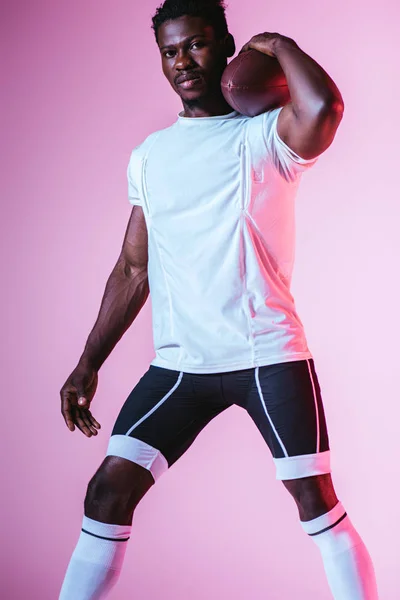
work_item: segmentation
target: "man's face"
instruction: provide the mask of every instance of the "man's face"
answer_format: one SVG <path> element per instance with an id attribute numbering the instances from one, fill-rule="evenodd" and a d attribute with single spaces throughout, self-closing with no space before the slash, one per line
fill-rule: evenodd
<path id="1" fill-rule="evenodd" d="M 227 63 L 226 47 L 223 40 L 216 40 L 213 27 L 200 17 L 183 16 L 179 18 L 165 22 L 158 28 L 158 43 L 161 55 L 163 72 L 174 90 L 185 102 L 211 96 L 216 93 L 221 95 L 220 84 L 222 73 Z"/>

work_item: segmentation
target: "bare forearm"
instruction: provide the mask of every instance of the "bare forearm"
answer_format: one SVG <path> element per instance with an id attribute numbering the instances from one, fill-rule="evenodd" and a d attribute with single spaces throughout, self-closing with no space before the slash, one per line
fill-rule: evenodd
<path id="1" fill-rule="evenodd" d="M 130 270 L 124 265 L 123 261 L 119 260 L 113 270 L 107 282 L 98 317 L 86 343 L 84 351 L 80 359 L 79 363 L 89 363 L 98 370 L 139 313 L 149 294 L 147 270 Z"/>
<path id="2" fill-rule="evenodd" d="M 289 39 L 277 39 L 274 48 L 275 55 L 279 62 L 285 74 L 288 85 L 294 112 L 299 117 L 302 115 L 311 113 L 316 114 L 328 106 L 336 105 L 343 106 L 343 100 L 341 94 L 333 80 L 318 63 L 298 47 L 294 41 Z"/>

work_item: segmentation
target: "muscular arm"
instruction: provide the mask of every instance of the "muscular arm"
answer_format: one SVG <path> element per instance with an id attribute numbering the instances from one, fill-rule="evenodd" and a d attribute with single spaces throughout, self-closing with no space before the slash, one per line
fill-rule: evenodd
<path id="1" fill-rule="evenodd" d="M 138 206 L 134 206 L 131 213 L 121 251 L 115 266 L 107 281 L 98 317 L 86 343 L 84 351 L 79 362 L 83 364 L 87 363 L 99 369 L 125 332 L 130 326 L 142 308 L 149 294 L 147 270 L 148 256 L 148 241 L 146 224 L 142 208 Z"/>
<path id="2" fill-rule="evenodd" d="M 294 40 L 280 34 L 264 32 L 255 36 L 242 48 L 241 52 L 252 48 L 257 50 L 277 59 L 284 72 L 288 84 L 291 100 L 279 113 L 277 128 L 278 135 L 296 154 L 305 159 L 311 159 L 317 156 L 327 149 L 332 142 L 343 115 L 344 107 L 342 96 L 336 85 L 330 77 L 318 63 L 300 49 Z"/>
<path id="3" fill-rule="evenodd" d="M 277 130 L 278 134 L 285 143 L 300 156 L 305 159 L 312 159 L 320 154 L 329 147 L 332 142 L 343 115 L 344 105 L 342 97 L 335 83 L 320 65 L 298 47 L 296 43 L 286 37 L 277 41 L 274 47 L 275 55 L 285 73 L 292 101 L 282 109 L 278 117 Z"/>

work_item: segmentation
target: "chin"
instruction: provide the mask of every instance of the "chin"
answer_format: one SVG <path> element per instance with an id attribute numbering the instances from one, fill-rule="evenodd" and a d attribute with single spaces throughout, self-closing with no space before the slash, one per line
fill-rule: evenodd
<path id="1" fill-rule="evenodd" d="M 198 89 L 188 90 L 179 89 L 178 93 L 182 100 L 187 101 L 197 101 L 202 99 L 205 98 L 210 95 L 210 94 L 208 89 L 202 86 L 202 87 Z"/>
<path id="2" fill-rule="evenodd" d="M 186 92 L 179 94 L 182 101 L 188 102 L 188 103 L 192 102 L 196 102 L 200 100 L 204 97 L 205 97 L 205 94 L 198 91 L 194 92 Z"/>

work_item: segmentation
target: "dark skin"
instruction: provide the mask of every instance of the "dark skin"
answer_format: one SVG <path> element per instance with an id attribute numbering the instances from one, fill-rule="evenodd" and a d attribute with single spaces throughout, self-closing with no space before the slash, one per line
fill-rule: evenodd
<path id="1" fill-rule="evenodd" d="M 220 84 L 221 76 L 227 64 L 227 58 L 234 55 L 235 45 L 232 35 L 228 34 L 223 40 L 216 39 L 213 27 L 209 25 L 202 18 L 185 16 L 161 25 L 158 30 L 158 44 L 161 56 L 163 72 L 173 89 L 181 98 L 184 109 L 184 117 L 204 117 L 231 113 L 232 109 L 222 95 Z M 176 84 L 176 78 L 187 73 L 200 75 L 201 80 L 195 88 L 187 90 Z"/>
<path id="2" fill-rule="evenodd" d="M 278 134 L 285 143 L 300 156 L 306 159 L 311 159 L 319 155 L 329 147 L 333 140 L 337 129 L 341 121 L 344 109 L 343 99 L 336 85 L 326 72 L 313 59 L 300 49 L 294 40 L 279 34 L 266 32 L 252 37 L 250 41 L 244 45 L 240 52 L 250 49 L 255 49 L 277 59 L 285 74 L 291 97 L 291 102 L 286 105 L 279 114 L 277 128 Z"/>
<path id="3" fill-rule="evenodd" d="M 139 313 L 149 293 L 147 275 L 147 233 L 145 219 L 141 207 L 135 206 L 132 210 L 121 253 L 108 281 L 98 317 L 77 367 L 66 381 L 61 391 L 61 410 L 67 426 L 73 432 L 76 426 L 87 437 L 96 436 L 100 425 L 91 413 L 90 408 L 97 386 L 99 369 L 118 341 Z M 292 100 L 281 110 L 278 120 L 278 133 L 283 141 L 301 157 L 311 159 L 323 152 L 332 142 L 343 113 L 344 105 L 339 90 L 326 72 L 291 39 L 276 33 L 263 33 L 254 36 L 240 51 L 252 48 L 277 58 L 286 76 Z M 158 31 L 158 44 L 161 56 L 163 73 L 182 101 L 185 116 L 193 118 L 227 114 L 233 111 L 223 97 L 220 87 L 220 80 L 229 58 L 235 54 L 235 43 L 231 33 L 218 40 L 212 27 L 201 18 L 185 16 L 162 24 Z M 150 471 L 124 458 L 107 455 L 90 481 L 85 499 L 85 514 L 91 518 L 108 523 L 131 524 L 135 507 L 154 483 Z M 301 521 L 308 521 L 332 509 L 338 501 L 330 473 L 281 482 L 295 499 Z M 195 74 L 200 76 L 195 85 L 187 89 L 177 84 L 176 78 Z"/>
<path id="4" fill-rule="evenodd" d="M 307 159 L 316 157 L 329 147 L 333 140 L 344 110 L 343 100 L 336 85 L 326 72 L 291 39 L 276 33 L 262 33 L 252 37 L 250 41 L 242 47 L 241 52 L 252 48 L 274 57 L 279 61 L 287 80 L 292 101 L 282 109 L 278 119 L 278 133 L 285 143 L 300 156 Z M 223 97 L 220 87 L 220 80 L 228 58 L 235 54 L 235 43 L 232 35 L 228 34 L 221 40 L 216 39 L 213 28 L 203 18 L 184 16 L 172 21 L 165 22 L 158 30 L 158 41 L 164 74 L 174 90 L 181 97 L 185 117 L 202 117 L 226 114 L 233 111 Z M 188 73 L 201 75 L 201 81 L 192 89 L 184 89 L 176 83 L 177 77 Z"/>

